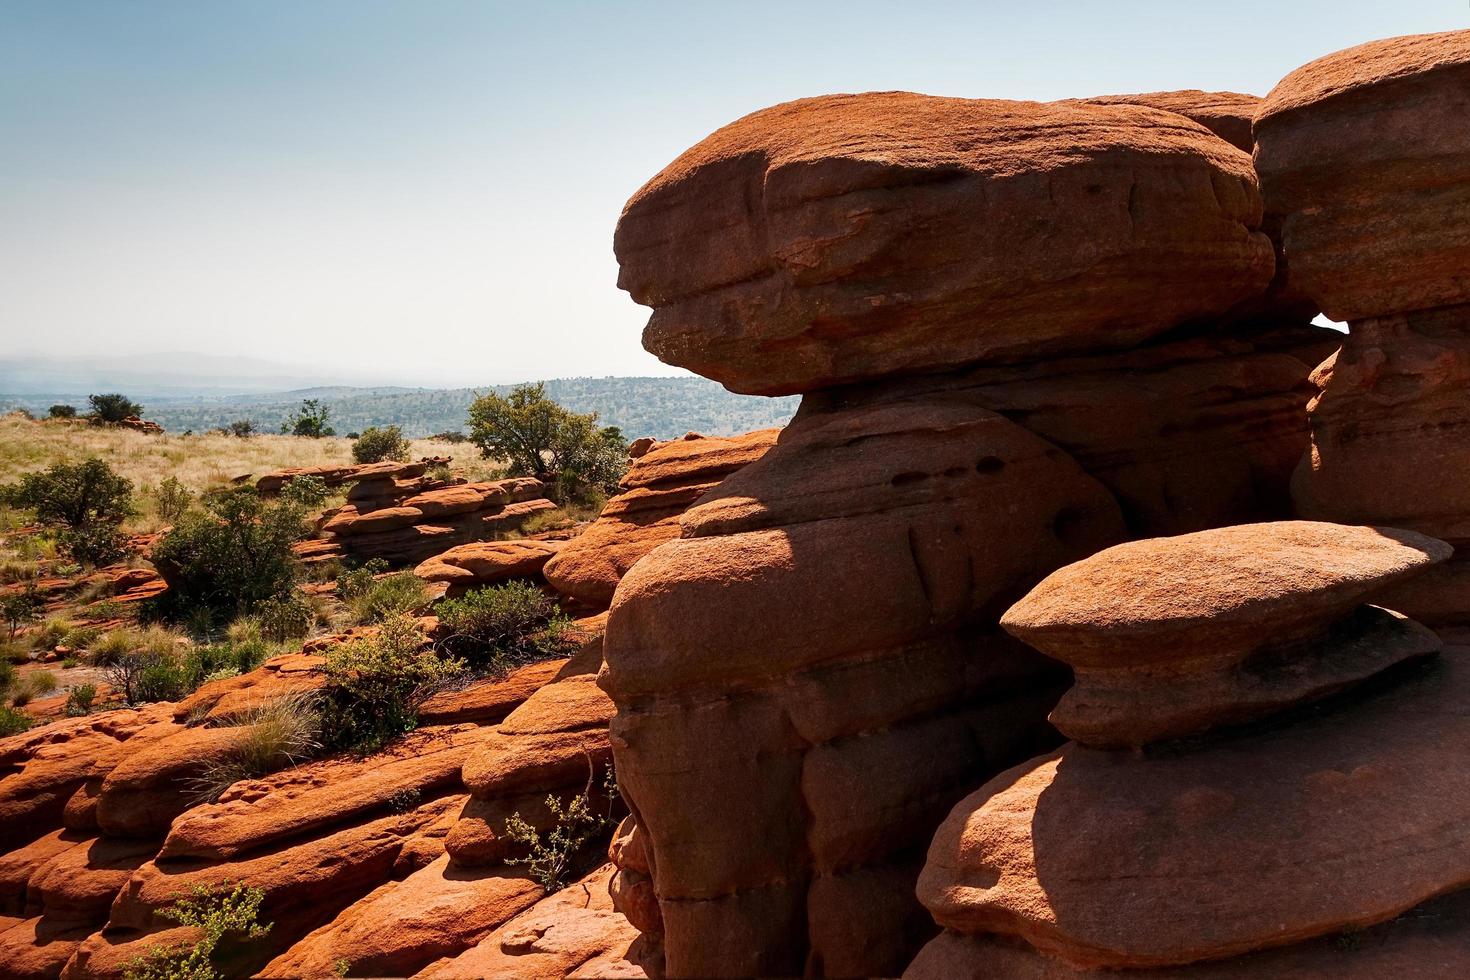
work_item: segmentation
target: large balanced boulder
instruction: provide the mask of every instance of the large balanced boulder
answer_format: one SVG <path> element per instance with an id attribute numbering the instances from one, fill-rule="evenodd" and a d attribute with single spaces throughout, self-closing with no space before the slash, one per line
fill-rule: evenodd
<path id="1" fill-rule="evenodd" d="M 1128 346 L 1192 319 L 1209 316 L 1265 290 L 1275 269 L 1271 241 L 1258 231 L 1263 210 L 1251 162 L 1243 152 L 1181 115 L 1135 105 L 1101 106 L 955 99 L 891 92 L 804 99 L 759 111 L 718 131 L 667 166 L 627 203 L 615 237 L 622 287 L 654 311 L 643 344 L 662 359 L 720 381 L 734 391 L 764 394 L 803 392 L 884 375 Z"/>

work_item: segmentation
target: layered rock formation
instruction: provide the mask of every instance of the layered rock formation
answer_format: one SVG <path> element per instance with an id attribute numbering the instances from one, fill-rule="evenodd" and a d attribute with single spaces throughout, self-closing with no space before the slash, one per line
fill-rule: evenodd
<path id="1" fill-rule="evenodd" d="M 1302 522 L 1227 529 L 1116 547 L 1051 576 L 1003 618 L 1007 630 L 1078 666 L 1078 682 L 1053 717 L 1079 740 L 1001 774 L 956 806 L 935 837 L 917 891 L 946 933 L 920 953 L 908 977 L 1073 976 L 1065 970 L 1182 967 L 1375 925 L 1470 882 L 1465 826 L 1470 783 L 1444 761 L 1470 734 L 1460 707 L 1470 678 L 1463 648 L 1434 659 L 1442 644 L 1426 627 L 1360 601 L 1448 556 L 1448 545 L 1412 532 Z M 1332 960 L 1320 946 L 1256 957 L 1202 976 L 1291 976 L 1306 963 Z M 1437 963 L 1423 962 L 1421 975 L 1448 976 Z M 1308 701 L 1314 710 L 1282 713 L 1285 708 Z M 1428 657 L 1428 666 L 1389 668 Z M 1159 741 L 1188 733 L 1187 743 Z M 1227 728 L 1264 717 L 1255 727 Z"/>
<path id="2" fill-rule="evenodd" d="M 452 457 L 426 457 L 414 462 L 387 461 L 376 463 L 287 468 L 262 475 L 255 482 L 256 489 L 263 494 L 277 493 L 296 477 L 310 476 L 320 479 L 330 488 L 362 480 L 410 480 L 423 477 L 431 467 L 446 466 L 452 461 Z"/>
<path id="3" fill-rule="evenodd" d="M 680 536 L 655 548 L 626 574 L 612 603 L 602 684 L 614 699 L 613 748 L 633 819 L 623 836 L 640 843 L 616 853 L 615 904 L 646 933 L 651 967 L 675 975 L 880 974 L 900 971 L 933 927 L 911 893 L 923 850 L 943 814 L 976 774 L 996 772 L 1056 738 L 1043 721 L 1067 676 L 996 629 L 999 612 L 1050 571 L 1125 538 L 1288 516 L 1287 480 L 1305 445 L 1306 374 L 1331 348 L 1320 332 L 1281 308 L 1242 314 L 1270 285 L 1276 265 L 1247 155 L 1186 116 L 1141 105 L 998 103 L 884 93 L 805 100 L 751 114 L 687 152 L 629 201 L 615 239 L 623 286 L 654 309 L 644 344 L 661 357 L 748 392 L 806 394 L 796 418 L 761 458 L 733 474 L 680 518 Z"/>
<path id="4" fill-rule="evenodd" d="M 679 536 L 679 516 L 723 479 L 761 456 L 773 445 L 780 430 L 763 430 L 726 438 L 713 438 L 691 433 L 678 440 L 635 444 L 636 453 L 620 483 L 621 492 L 610 499 L 594 522 L 563 547 L 545 567 L 546 581 L 560 593 L 589 608 L 606 609 L 620 580 L 636 562 L 659 545 Z"/>
<path id="5" fill-rule="evenodd" d="M 394 566 L 418 564 L 457 546 L 518 529 L 534 514 L 555 509 L 556 505 L 544 497 L 544 484 L 532 478 L 516 478 L 472 484 L 461 480 L 404 480 L 389 476 L 380 476 L 354 486 L 345 505 L 324 516 L 315 540 L 305 542 L 297 549 L 303 560 L 318 561 L 346 556 L 362 561 L 379 558 Z"/>
<path id="6" fill-rule="evenodd" d="M 1313 375 L 1321 392 L 1310 407 L 1312 444 L 1293 485 L 1299 512 L 1318 519 L 1389 524 L 1419 530 L 1463 547 L 1470 539 L 1470 499 L 1463 461 L 1470 457 L 1470 418 L 1465 409 L 1470 383 L 1470 241 L 1470 135 L 1463 123 L 1470 108 L 1470 31 L 1377 41 L 1322 58 L 1286 76 L 1265 101 L 1256 117 L 1257 159 L 1268 207 L 1283 216 L 1282 233 L 1290 278 L 1332 318 L 1350 323 L 1342 351 Z M 1456 560 L 1390 597 L 1399 607 L 1432 623 L 1470 619 L 1470 565 Z"/>

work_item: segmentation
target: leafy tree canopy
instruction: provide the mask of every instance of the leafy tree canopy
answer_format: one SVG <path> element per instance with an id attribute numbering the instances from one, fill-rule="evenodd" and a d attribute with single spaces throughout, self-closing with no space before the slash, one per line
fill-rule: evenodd
<path id="1" fill-rule="evenodd" d="M 512 475 L 529 475 L 555 485 L 562 494 L 576 498 L 613 491 L 626 466 L 627 444 L 616 427 L 598 428 L 596 413 L 574 414 L 546 396 L 544 383 L 517 385 L 506 397 L 493 392 L 478 397 L 470 407 L 468 421 L 471 441 L 479 448 L 483 457 L 506 460 Z"/>

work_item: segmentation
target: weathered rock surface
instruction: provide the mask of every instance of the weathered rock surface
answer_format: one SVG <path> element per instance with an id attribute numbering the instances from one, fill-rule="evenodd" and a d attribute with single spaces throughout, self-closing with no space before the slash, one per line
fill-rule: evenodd
<path id="1" fill-rule="evenodd" d="M 1253 152 L 1252 121 L 1261 102 L 1260 97 L 1236 92 L 1209 92 L 1198 90 L 1167 91 L 1100 96 L 1074 101 L 1091 105 L 1139 105 L 1183 115 L 1210 130 L 1213 134 L 1246 153 Z"/>
<path id="2" fill-rule="evenodd" d="M 1271 242 L 1258 231 L 1262 206 L 1250 162 L 1242 152 L 1185 117 L 1144 107 L 961 100 L 894 92 L 806 99 L 762 110 L 723 128 L 678 158 L 629 200 L 615 235 L 621 286 L 654 311 L 643 344 L 661 358 L 751 394 L 803 392 L 879 376 L 1129 346 L 1181 323 L 1218 312 L 1265 290 L 1274 270 Z"/>
<path id="3" fill-rule="evenodd" d="M 378 463 L 289 468 L 261 475 L 255 482 L 256 489 L 265 494 L 277 492 L 293 479 L 299 476 L 309 476 L 319 478 L 330 487 L 361 480 L 376 479 L 396 479 L 405 480 L 423 476 L 431 466 L 445 466 L 453 460 L 449 457 L 427 457 L 414 462 L 383 461 Z"/>
<path id="4" fill-rule="evenodd" d="M 590 607 L 605 608 L 610 604 L 618 582 L 636 562 L 659 545 L 679 536 L 679 516 L 723 479 L 764 455 L 781 432 L 772 428 L 725 439 L 691 434 L 682 439 L 648 445 L 633 461 L 620 483 L 621 492 L 609 500 L 597 519 L 577 537 L 567 543 L 545 567 L 545 577 L 555 590 Z"/>
<path id="5" fill-rule="evenodd" d="M 509 541 L 484 541 L 457 546 L 418 565 L 414 571 L 417 576 L 431 582 L 442 582 L 449 585 L 451 594 L 472 588 L 496 584 L 516 579 L 540 579 L 542 569 L 563 547 L 564 542 L 521 539 Z"/>

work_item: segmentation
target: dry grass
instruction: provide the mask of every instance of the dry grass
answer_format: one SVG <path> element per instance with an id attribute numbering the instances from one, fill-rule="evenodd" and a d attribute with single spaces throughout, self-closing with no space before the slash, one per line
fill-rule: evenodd
<path id="1" fill-rule="evenodd" d="M 269 434 L 243 439 L 218 433 L 149 435 L 126 429 L 98 427 L 81 422 L 32 421 L 15 414 L 0 417 L 0 485 L 60 462 L 77 462 L 97 455 L 134 484 L 137 514 L 127 522 L 126 529 L 133 532 L 155 531 L 163 524 L 156 514 L 153 490 L 164 478 L 173 477 L 195 492 L 226 484 L 237 477 L 291 467 L 352 464 L 351 441 L 338 436 L 319 439 Z M 480 459 L 472 446 L 417 439 L 410 444 L 413 456 L 455 455 L 452 473 L 473 480 L 493 479 L 499 469 L 495 462 Z"/>
<path id="2" fill-rule="evenodd" d="M 224 756 L 207 765 L 202 773 L 191 782 L 198 803 L 214 802 L 231 786 L 243 779 L 256 779 L 307 760 L 320 751 L 320 720 L 314 695 L 293 694 L 270 699 L 249 709 L 234 720 L 239 735 Z"/>

